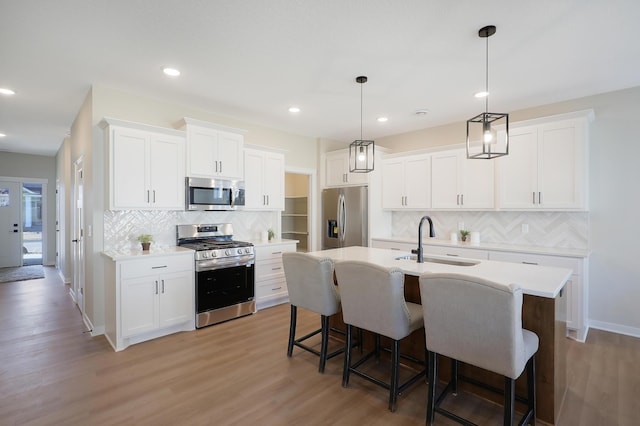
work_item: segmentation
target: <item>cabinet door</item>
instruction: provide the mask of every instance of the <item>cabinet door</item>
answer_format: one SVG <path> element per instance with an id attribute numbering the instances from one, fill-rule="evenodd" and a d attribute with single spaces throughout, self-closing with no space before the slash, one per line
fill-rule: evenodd
<path id="1" fill-rule="evenodd" d="M 431 207 L 431 157 L 417 157 L 407 159 L 404 164 L 405 208 L 422 209 Z"/>
<path id="2" fill-rule="evenodd" d="M 348 159 L 343 153 L 332 153 L 326 155 L 326 186 L 343 186 L 347 183 Z"/>
<path id="3" fill-rule="evenodd" d="M 158 135 L 151 138 L 150 149 L 150 175 L 151 207 L 161 209 L 165 209 L 184 210 L 184 181 L 184 140 L 180 138 L 167 137 Z"/>
<path id="4" fill-rule="evenodd" d="M 235 133 L 219 132 L 218 135 L 218 144 L 217 159 L 219 163 L 218 175 L 228 178 L 235 179 L 241 179 L 243 175 L 243 159 L 242 157 L 244 142 L 243 136 Z"/>
<path id="5" fill-rule="evenodd" d="M 264 165 L 264 156 L 260 151 L 245 149 L 244 152 L 244 167 L 245 173 L 244 177 L 245 183 L 245 208 L 250 209 L 261 209 L 265 207 L 266 199 L 263 189 L 263 184 L 262 180 Z"/>
<path id="6" fill-rule="evenodd" d="M 461 163 L 462 182 L 461 187 L 461 198 L 460 203 L 462 208 L 467 209 L 493 209 L 495 206 L 494 197 L 495 191 L 494 168 L 494 160 L 466 159 L 466 151 L 462 151 L 460 159 Z"/>
<path id="7" fill-rule="evenodd" d="M 431 174 L 431 179 L 432 187 L 431 191 L 432 203 L 432 208 L 451 209 L 458 209 L 460 204 L 460 196 L 461 192 L 459 188 L 458 179 L 460 172 L 459 168 L 458 151 L 445 151 L 447 152 L 435 153 L 432 155 Z"/>
<path id="8" fill-rule="evenodd" d="M 110 179 L 110 209 L 146 208 L 148 205 L 150 195 L 148 191 L 148 164 L 146 160 L 148 136 L 145 132 L 114 128 L 110 145 L 110 158 L 111 162 Z"/>
<path id="9" fill-rule="evenodd" d="M 285 174 L 284 167 L 284 156 L 281 154 L 268 152 L 264 154 L 264 165 L 263 174 L 264 192 L 267 196 L 267 208 L 270 210 L 284 210 L 284 178 Z"/>
<path id="10" fill-rule="evenodd" d="M 394 159 L 392 160 L 385 160 L 382 164 L 382 207 L 386 209 L 404 209 L 405 191 L 404 185 L 405 179 L 404 161 L 401 159 Z"/>
<path id="11" fill-rule="evenodd" d="M 509 151 L 508 155 L 495 160 L 499 170 L 499 208 L 528 209 L 537 209 L 537 129 L 533 127 L 523 127 L 510 129 Z"/>
<path id="12" fill-rule="evenodd" d="M 542 208 L 549 209 L 572 208 L 584 208 L 584 194 L 583 183 L 585 179 L 584 174 L 584 136 L 581 127 L 577 125 L 576 121 L 569 120 L 541 126 L 538 133 L 538 185 L 539 203 Z"/>
<path id="13" fill-rule="evenodd" d="M 189 272 L 178 272 L 176 273 L 163 275 L 159 277 L 159 327 L 161 328 L 183 323 L 189 321 L 195 321 L 194 296 L 194 292 L 193 275 Z"/>
<path id="14" fill-rule="evenodd" d="M 190 127 L 188 131 L 188 145 L 187 149 L 188 155 L 188 168 L 187 173 L 189 177 L 212 177 L 216 175 L 216 160 L 218 148 L 218 136 L 216 132 L 205 129 L 200 129 L 196 127 Z"/>
<path id="15" fill-rule="evenodd" d="M 128 337 L 157 329 L 157 309 L 159 286 L 158 281 L 152 277 L 145 276 L 133 279 L 122 280 L 121 285 L 121 295 L 120 304 L 122 337 Z"/>

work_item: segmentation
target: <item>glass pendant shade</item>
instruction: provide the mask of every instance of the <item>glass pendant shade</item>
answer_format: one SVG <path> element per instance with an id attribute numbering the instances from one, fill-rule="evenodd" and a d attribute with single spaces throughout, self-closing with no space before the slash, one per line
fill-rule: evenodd
<path id="1" fill-rule="evenodd" d="M 358 76 L 355 81 L 361 85 L 361 139 L 352 142 L 349 147 L 349 170 L 353 173 L 367 173 L 374 170 L 374 164 L 375 144 L 373 140 L 362 140 L 362 85 L 367 82 L 368 78 L 365 76 Z"/>
<path id="2" fill-rule="evenodd" d="M 488 112 L 488 95 L 489 91 L 488 86 L 488 38 L 496 32 L 496 26 L 487 26 L 480 29 L 478 33 L 479 37 L 486 38 L 486 85 L 484 93 L 486 94 L 485 101 L 485 112 L 467 120 L 466 131 L 466 140 L 467 158 L 472 159 L 491 159 L 502 156 L 508 155 L 509 149 L 509 118 L 507 113 L 494 113 Z"/>
<path id="3" fill-rule="evenodd" d="M 366 173 L 374 170 L 374 164 L 375 144 L 373 140 L 355 140 L 350 144 L 349 151 L 349 166 L 350 172 L 361 173 Z"/>

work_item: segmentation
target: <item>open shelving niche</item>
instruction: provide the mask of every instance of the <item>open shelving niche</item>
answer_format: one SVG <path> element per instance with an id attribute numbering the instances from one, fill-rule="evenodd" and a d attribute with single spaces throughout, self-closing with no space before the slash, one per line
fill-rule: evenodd
<path id="1" fill-rule="evenodd" d="M 295 239 L 299 241 L 297 248 L 298 251 L 306 252 L 308 249 L 308 196 L 285 196 L 285 210 L 281 213 L 282 228 L 281 234 L 283 238 Z"/>

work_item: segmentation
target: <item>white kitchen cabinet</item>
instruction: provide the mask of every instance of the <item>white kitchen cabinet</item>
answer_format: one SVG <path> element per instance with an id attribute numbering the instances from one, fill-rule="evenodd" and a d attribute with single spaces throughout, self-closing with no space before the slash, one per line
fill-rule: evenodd
<path id="1" fill-rule="evenodd" d="M 245 191 L 245 205 L 244 209 L 259 210 L 284 210 L 284 180 L 285 176 L 284 163 L 284 155 L 280 153 L 253 149 L 244 149 Z"/>
<path id="2" fill-rule="evenodd" d="M 109 119 L 102 122 L 106 129 L 108 153 L 108 204 L 110 210 L 142 209 L 147 210 L 184 210 L 184 159 L 185 143 L 184 132 Z"/>
<path id="3" fill-rule="evenodd" d="M 557 256 L 512 252 L 490 251 L 489 256 L 490 260 L 538 265 L 571 269 L 573 272 L 565 287 L 567 295 L 567 327 L 569 332 L 569 336 L 579 341 L 584 342 L 588 332 L 588 298 L 587 259 L 571 257 Z"/>
<path id="4" fill-rule="evenodd" d="M 109 258 L 105 266 L 106 285 L 105 298 L 105 335 L 116 351 L 122 350 L 130 345 L 180 331 L 195 330 L 195 278 L 193 252 L 185 250 L 171 255 L 135 256 L 118 259 Z"/>
<path id="5" fill-rule="evenodd" d="M 431 187 L 430 183 L 431 175 L 431 157 L 428 155 L 416 155 L 412 156 L 389 158 L 382 161 L 382 206 L 384 209 L 397 210 L 403 210 L 414 209 L 423 210 L 431 207 Z"/>
<path id="6" fill-rule="evenodd" d="M 494 162 L 490 160 L 466 159 L 466 150 L 460 149 L 432 153 L 431 166 L 431 208 L 447 210 L 456 209 L 479 210 L 486 209 L 491 209 L 495 208 L 494 197 Z"/>
<path id="7" fill-rule="evenodd" d="M 485 260 L 489 260 L 489 252 L 486 250 L 473 249 L 461 247 L 427 245 L 423 250 L 424 256 L 433 255 L 453 257 L 458 257 L 474 259 Z"/>
<path id="8" fill-rule="evenodd" d="M 288 292 L 282 260 L 282 252 L 296 252 L 296 243 L 289 241 L 278 243 L 269 243 L 255 246 L 255 285 L 256 307 L 258 310 L 288 302 Z"/>
<path id="9" fill-rule="evenodd" d="M 228 179 L 243 179 L 243 161 L 244 131 L 185 117 L 181 123 L 181 128 L 185 129 L 187 134 L 187 176 L 192 177 Z"/>
<path id="10" fill-rule="evenodd" d="M 499 175 L 498 182 L 499 194 L 498 205 L 499 209 L 526 210 L 588 210 L 587 187 L 587 152 L 588 116 L 563 119 L 548 118 L 548 122 L 538 120 L 529 125 L 514 125 L 510 129 L 509 155 L 496 160 Z"/>
<path id="11" fill-rule="evenodd" d="M 338 187 L 349 186 L 366 185 L 368 182 L 368 173 L 351 173 L 349 170 L 349 150 L 341 150 L 327 153 L 325 160 L 325 175 L 326 179 L 325 184 L 326 187 Z"/>

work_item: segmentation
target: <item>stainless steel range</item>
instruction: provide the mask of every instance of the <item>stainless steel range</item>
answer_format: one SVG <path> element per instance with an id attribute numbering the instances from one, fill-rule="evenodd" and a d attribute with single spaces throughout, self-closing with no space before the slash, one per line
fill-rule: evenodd
<path id="1" fill-rule="evenodd" d="M 255 313 L 255 259 L 254 248 L 251 243 L 233 240 L 233 229 L 231 224 L 202 224 L 198 225 L 177 225 L 177 245 L 195 250 L 196 292 L 196 328 L 200 328 L 250 314 Z"/>

